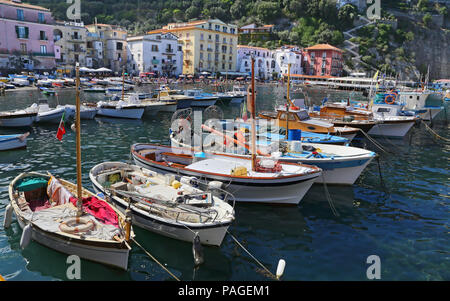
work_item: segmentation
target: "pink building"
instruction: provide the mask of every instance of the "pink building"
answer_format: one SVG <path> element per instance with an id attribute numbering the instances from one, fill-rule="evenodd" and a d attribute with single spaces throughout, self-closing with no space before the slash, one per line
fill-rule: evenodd
<path id="1" fill-rule="evenodd" d="M 43 70 L 47 70 L 55 68 L 55 57 L 53 31 L 55 22 L 51 14 L 50 10 L 43 7 L 23 3 L 19 0 L 0 0 L 0 68 L 6 69 Z"/>
<path id="2" fill-rule="evenodd" d="M 343 51 L 340 49 L 335 47 L 328 44 L 318 44 L 311 47 L 304 49 L 304 66 L 307 75 L 328 76 L 341 76 L 343 69 L 343 56 L 342 58 Z"/>

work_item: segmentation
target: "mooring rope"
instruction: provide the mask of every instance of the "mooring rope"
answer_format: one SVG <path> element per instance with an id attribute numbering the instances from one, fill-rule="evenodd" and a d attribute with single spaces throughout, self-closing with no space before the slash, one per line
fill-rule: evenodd
<path id="1" fill-rule="evenodd" d="M 387 151 L 377 142 L 361 129 L 359 129 L 367 139 L 371 142 L 377 147 L 381 150 L 386 153 L 390 153 Z"/>
<path id="2" fill-rule="evenodd" d="M 151 254 L 133 238 L 132 237 L 132 241 L 142 249 L 146 254 L 147 255 L 151 258 L 159 265 L 170 275 L 176 280 L 179 281 L 181 281 L 163 265 Z"/>
<path id="3" fill-rule="evenodd" d="M 424 124 L 426 129 L 433 134 L 434 137 L 442 140 L 448 142 L 450 142 L 450 139 L 448 139 L 439 135 L 432 129 L 422 120 L 420 121 Z"/>
<path id="4" fill-rule="evenodd" d="M 239 242 L 227 229 L 227 232 L 236 243 L 253 259 L 255 260 L 255 262 L 259 264 L 273 279 L 277 279 L 278 278 L 260 262 L 241 244 Z"/>
<path id="5" fill-rule="evenodd" d="M 340 216 L 340 215 L 337 211 L 331 198 L 331 196 L 328 190 L 327 185 L 325 179 L 324 172 L 322 172 L 322 178 L 324 187 L 325 195 L 327 199 L 331 209 L 333 213 L 336 217 Z"/>

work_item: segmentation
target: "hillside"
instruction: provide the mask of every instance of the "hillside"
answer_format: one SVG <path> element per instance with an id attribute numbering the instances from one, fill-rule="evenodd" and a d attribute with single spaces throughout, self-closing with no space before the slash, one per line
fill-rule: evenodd
<path id="1" fill-rule="evenodd" d="M 427 0 L 410 1 L 404 0 L 382 0 L 383 21 L 360 29 L 351 39 L 343 34 L 358 24 L 358 12 L 355 6 L 346 5 L 338 9 L 335 0 L 154 0 L 106 0 L 102 1 L 90 0 L 81 0 L 82 20 L 87 24 L 93 23 L 96 17 L 99 23 L 103 23 L 119 25 L 127 29 L 132 36 L 154 29 L 160 28 L 170 22 L 188 21 L 193 19 L 216 18 L 242 26 L 251 23 L 275 25 L 275 33 L 267 36 L 257 37 L 242 37 L 240 43 L 260 47 L 275 48 L 284 44 L 292 44 L 306 47 L 319 43 L 328 43 L 347 50 L 348 43 L 346 39 L 357 45 L 358 57 L 355 61 L 355 52 L 347 51 L 346 70 L 371 71 L 378 69 L 384 70 L 388 73 L 395 75 L 400 73 L 407 78 L 418 80 L 418 76 L 429 63 L 438 70 L 432 74 L 436 77 L 450 77 L 449 68 L 437 64 L 441 60 L 446 61 L 448 57 L 448 46 L 439 52 L 443 40 L 448 42 L 448 31 L 440 27 L 445 27 L 448 10 Z M 65 20 L 68 3 L 60 0 L 28 0 L 27 2 L 43 6 L 51 9 L 55 18 L 59 20 Z M 440 37 L 440 41 L 429 41 L 434 44 L 432 55 L 426 52 L 426 48 L 414 49 L 414 45 L 421 43 L 431 37 Z M 435 15 L 442 17 L 444 21 L 441 25 L 436 25 Z M 416 22 L 402 17 L 402 14 L 408 16 L 412 14 L 416 17 Z"/>

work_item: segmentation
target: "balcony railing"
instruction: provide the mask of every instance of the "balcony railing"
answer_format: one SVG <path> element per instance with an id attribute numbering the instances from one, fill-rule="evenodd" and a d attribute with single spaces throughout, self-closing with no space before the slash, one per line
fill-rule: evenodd
<path id="1" fill-rule="evenodd" d="M 40 56 L 49 57 L 53 57 L 56 55 L 53 53 L 45 53 L 37 52 L 33 52 L 32 55 L 35 56 Z"/>

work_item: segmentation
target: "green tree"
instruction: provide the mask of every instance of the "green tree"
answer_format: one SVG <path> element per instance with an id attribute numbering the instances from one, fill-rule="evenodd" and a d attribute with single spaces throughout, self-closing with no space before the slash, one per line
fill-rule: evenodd
<path id="1" fill-rule="evenodd" d="M 430 13 L 426 13 L 422 19 L 423 22 L 426 27 L 430 27 L 432 21 L 432 17 Z"/>
<path id="2" fill-rule="evenodd" d="M 263 22 L 268 22 L 272 21 L 279 16 L 281 12 L 280 9 L 279 4 L 276 2 L 262 1 L 257 3 L 256 9 L 257 15 Z"/>

